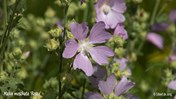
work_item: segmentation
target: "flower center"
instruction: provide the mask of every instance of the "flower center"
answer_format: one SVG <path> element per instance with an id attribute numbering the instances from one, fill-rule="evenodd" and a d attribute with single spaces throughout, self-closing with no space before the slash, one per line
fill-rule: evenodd
<path id="1" fill-rule="evenodd" d="M 105 4 L 102 6 L 102 9 L 103 13 L 107 15 L 111 10 L 111 7 Z"/>
<path id="2" fill-rule="evenodd" d="M 79 50 L 80 52 L 84 51 L 89 47 L 91 47 L 91 44 L 86 40 L 82 41 L 80 41 L 79 44 Z"/>

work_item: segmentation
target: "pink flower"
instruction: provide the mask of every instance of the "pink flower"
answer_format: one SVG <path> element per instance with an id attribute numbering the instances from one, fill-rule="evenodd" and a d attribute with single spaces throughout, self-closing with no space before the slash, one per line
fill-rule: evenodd
<path id="1" fill-rule="evenodd" d="M 115 96 L 119 96 L 123 94 L 127 91 L 133 87 L 134 87 L 135 83 L 134 83 L 129 80 L 124 76 L 123 76 L 121 80 L 117 83 L 116 78 L 114 74 L 109 75 L 106 80 L 107 81 L 99 81 L 99 82 L 98 86 L 100 91 L 101 91 L 101 93 L 105 95 L 105 96 L 110 94 L 114 92 Z M 89 92 L 85 94 L 85 99 L 104 99 L 103 96 L 98 93 Z"/>
<path id="2" fill-rule="evenodd" d="M 93 27 L 90 32 L 90 34 L 87 38 L 88 28 L 86 23 L 79 24 L 77 23 L 73 23 L 70 25 L 71 31 L 71 32 L 75 38 L 76 39 L 71 39 L 67 41 L 65 45 L 66 47 L 63 53 L 63 57 L 66 58 L 72 58 L 78 51 L 78 53 L 75 58 L 73 64 L 74 69 L 78 69 L 76 68 L 83 70 L 86 74 L 87 76 L 91 76 L 93 73 L 94 72 L 92 64 L 88 57 L 88 53 L 92 57 L 94 61 L 100 65 L 107 64 L 108 62 L 108 57 L 115 55 L 114 54 L 114 52 L 109 48 L 105 46 L 95 46 L 95 44 L 100 44 L 105 42 L 109 39 L 110 39 L 112 35 L 105 31 L 105 24 L 102 22 L 97 22 Z"/>
<path id="3" fill-rule="evenodd" d="M 96 21 L 98 22 L 103 21 L 105 24 L 105 28 L 107 29 L 112 28 L 110 29 L 114 29 L 118 23 L 121 23 L 125 21 L 125 16 L 124 18 L 123 14 L 126 10 L 126 6 L 124 0 L 98 0 L 98 1 L 95 6 L 96 12 Z"/>
<path id="4" fill-rule="evenodd" d="M 158 34 L 151 32 L 149 34 L 148 32 L 147 39 L 147 40 L 156 46 L 161 49 L 163 49 L 163 38 Z"/>
<path id="5" fill-rule="evenodd" d="M 114 32 L 114 35 L 118 35 L 122 37 L 124 40 L 128 39 L 128 35 L 126 30 L 124 28 L 122 24 L 117 24 L 116 28 Z"/>
<path id="6" fill-rule="evenodd" d="M 175 90 L 176 90 L 176 80 L 171 80 L 173 81 L 170 81 L 169 85 L 168 83 L 168 88 Z"/>

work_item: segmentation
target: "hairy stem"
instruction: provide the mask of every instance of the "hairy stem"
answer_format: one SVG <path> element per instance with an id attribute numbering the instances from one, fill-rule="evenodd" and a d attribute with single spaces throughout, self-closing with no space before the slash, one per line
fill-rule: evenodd
<path id="1" fill-rule="evenodd" d="M 1 39 L 1 44 L 0 45 L 2 45 L 1 49 L 0 50 L 0 60 L 2 60 L 4 55 L 3 55 L 7 47 L 7 44 L 8 38 L 13 27 L 12 26 L 14 19 L 15 13 L 17 9 L 18 3 L 19 5 L 20 0 L 16 0 L 15 7 L 14 6 L 13 12 L 10 18 L 7 26 L 3 35 Z"/>
<path id="2" fill-rule="evenodd" d="M 63 48 L 64 42 L 64 41 L 66 38 L 66 31 L 67 17 L 68 5 L 66 5 L 64 9 L 64 17 L 65 15 L 64 22 L 64 29 L 63 36 L 62 36 L 60 44 L 61 46 L 60 53 L 59 51 L 60 59 L 59 72 L 59 99 L 61 99 L 63 95 L 61 94 L 63 93 L 62 90 L 62 86 L 61 79 L 62 79 L 61 75 L 62 69 L 63 57 L 62 56 L 63 50 L 64 46 Z"/>

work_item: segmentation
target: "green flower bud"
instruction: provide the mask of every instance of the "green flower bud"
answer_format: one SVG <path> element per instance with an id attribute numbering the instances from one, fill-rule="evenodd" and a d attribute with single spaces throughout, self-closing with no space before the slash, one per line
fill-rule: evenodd
<path id="1" fill-rule="evenodd" d="M 142 81 L 140 85 L 141 89 L 146 92 L 147 90 L 148 92 L 149 88 L 148 84 L 144 81 Z"/>
<path id="2" fill-rule="evenodd" d="M 35 40 L 31 40 L 30 39 L 29 44 L 32 48 L 37 49 L 38 48 L 37 43 Z"/>
<path id="3" fill-rule="evenodd" d="M 44 19 L 40 18 L 39 17 L 36 21 L 37 25 L 41 26 L 45 26 L 45 22 Z"/>
<path id="4" fill-rule="evenodd" d="M 117 43 L 121 48 L 124 44 L 124 41 L 122 37 L 118 36 L 114 38 L 115 43 Z"/>
<path id="5" fill-rule="evenodd" d="M 8 75 L 6 72 L 2 71 L 1 73 L 0 71 L 0 81 L 2 81 L 6 79 Z M 1 64 L 1 66 L 2 66 L 2 65 Z"/>
<path id="6" fill-rule="evenodd" d="M 50 29 L 49 34 L 53 37 L 59 37 L 61 35 L 62 31 L 63 30 L 59 27 L 56 28 L 51 30 Z"/>
<path id="7" fill-rule="evenodd" d="M 175 33 L 175 25 L 173 24 L 171 25 L 167 28 L 167 30 L 168 32 Z"/>
<path id="8" fill-rule="evenodd" d="M 25 79 L 27 76 L 27 71 L 23 68 L 21 69 L 20 70 L 17 74 L 18 77 L 22 79 Z"/>
<path id="9" fill-rule="evenodd" d="M 69 39 L 73 38 L 73 36 L 71 32 L 67 31 L 67 36 Z"/>
<path id="10" fill-rule="evenodd" d="M 171 64 L 171 65 L 175 70 L 176 68 L 176 61 L 173 61 Z"/>
<path id="11" fill-rule="evenodd" d="M 75 15 L 75 11 L 76 13 L 79 8 L 80 7 L 75 4 L 75 3 L 71 3 L 69 6 L 67 14 L 68 16 L 72 16 Z"/>
<path id="12" fill-rule="evenodd" d="M 12 53 L 13 53 L 14 56 L 18 56 L 22 54 L 22 52 L 20 48 L 15 48 Z"/>
<path id="13" fill-rule="evenodd" d="M 55 12 L 50 6 L 46 11 L 45 14 L 45 16 L 50 18 L 55 16 L 56 13 Z"/>
<path id="14" fill-rule="evenodd" d="M 19 39 L 18 42 L 19 46 L 23 46 L 21 47 L 25 46 L 26 43 L 24 39 Z"/>
<path id="15" fill-rule="evenodd" d="M 125 49 L 123 48 L 118 48 L 116 49 L 115 50 L 115 55 L 120 57 L 124 57 L 123 56 L 125 53 Z"/>
<path id="16" fill-rule="evenodd" d="M 46 80 L 43 86 L 45 89 L 50 88 L 48 87 L 57 88 L 58 84 L 57 78 L 55 76 L 54 78 L 50 78 L 47 82 Z"/>
<path id="17" fill-rule="evenodd" d="M 62 5 L 61 0 L 55 0 L 55 2 L 53 2 L 59 6 L 61 6 Z"/>
<path id="18" fill-rule="evenodd" d="M 8 55 L 9 59 L 13 59 L 14 58 L 13 53 L 9 53 Z"/>
<path id="19" fill-rule="evenodd" d="M 59 41 L 58 41 L 54 39 L 50 39 L 50 41 L 49 39 L 45 47 L 49 50 L 47 51 L 52 51 L 56 50 L 59 46 Z"/>
<path id="20" fill-rule="evenodd" d="M 143 10 L 145 9 L 139 9 L 137 12 L 136 19 L 140 20 L 138 21 L 144 22 L 148 20 L 149 18 L 149 14 L 145 11 Z"/>

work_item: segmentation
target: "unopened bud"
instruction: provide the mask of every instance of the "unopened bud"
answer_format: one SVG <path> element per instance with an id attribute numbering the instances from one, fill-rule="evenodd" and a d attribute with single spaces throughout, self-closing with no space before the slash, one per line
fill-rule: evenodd
<path id="1" fill-rule="evenodd" d="M 62 31 L 63 30 L 59 27 L 55 28 L 57 29 L 53 29 L 49 31 L 49 34 L 53 37 L 59 37 L 61 35 Z"/>
<path id="2" fill-rule="evenodd" d="M 20 48 L 15 48 L 12 53 L 13 53 L 14 56 L 18 56 L 22 54 L 22 52 Z"/>
<path id="3" fill-rule="evenodd" d="M 46 45 L 46 49 L 47 47 L 48 51 L 52 51 L 57 49 L 59 46 L 59 41 L 58 41 L 54 39 L 50 39 L 50 41 L 49 39 Z"/>

